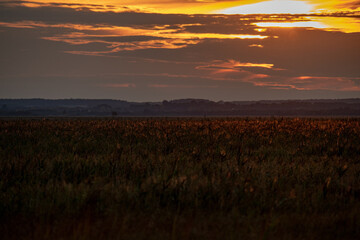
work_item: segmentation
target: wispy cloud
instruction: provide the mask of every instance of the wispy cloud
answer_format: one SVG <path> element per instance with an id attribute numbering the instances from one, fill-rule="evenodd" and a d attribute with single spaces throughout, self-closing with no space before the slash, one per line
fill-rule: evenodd
<path id="1" fill-rule="evenodd" d="M 99 86 L 103 87 L 118 88 L 135 88 L 136 86 L 136 84 L 130 83 L 109 83 L 107 84 L 100 84 Z"/>
<path id="2" fill-rule="evenodd" d="M 252 44 L 248 46 L 251 47 L 263 48 L 264 46 L 260 44 Z"/>
<path id="3" fill-rule="evenodd" d="M 261 68 L 272 69 L 274 66 L 274 64 L 264 63 L 257 63 L 241 62 L 234 60 L 228 60 L 226 61 L 214 61 L 211 63 L 207 65 L 202 66 L 198 66 L 195 68 L 199 69 L 216 70 L 214 71 L 223 70 L 229 70 L 238 71 L 242 69 L 243 68 Z"/>
<path id="4" fill-rule="evenodd" d="M 289 83 L 293 83 L 296 88 L 296 89 L 303 90 L 323 90 L 344 91 L 360 91 L 360 87 L 359 82 L 360 82 L 360 78 L 337 77 L 329 77 L 307 76 L 299 76 L 301 77 L 296 77 L 292 79 L 290 79 Z"/>
<path id="5" fill-rule="evenodd" d="M 360 78 L 335 77 L 328 77 L 306 76 L 301 76 L 299 77 L 273 77 L 266 79 L 254 79 L 250 82 L 256 86 L 267 87 L 275 89 L 294 89 L 303 91 L 316 90 L 341 91 L 360 91 L 360 85 L 359 87 Z"/>
<path id="6" fill-rule="evenodd" d="M 43 22 L 27 21 L 21 21 L 19 22 L 0 22 L 0 26 L 14 28 L 57 28 L 74 30 L 75 32 L 50 36 L 43 36 L 42 39 L 53 41 L 63 42 L 74 45 L 81 45 L 93 43 L 100 43 L 106 45 L 106 49 L 103 51 L 66 51 L 67 53 L 89 55 L 106 56 L 104 55 L 124 51 L 130 51 L 156 48 L 163 49 L 176 49 L 199 43 L 202 39 L 264 39 L 269 36 L 256 34 L 231 34 L 209 33 L 193 33 L 184 31 L 185 27 L 202 24 L 179 24 L 171 26 L 169 25 L 156 25 L 149 27 L 139 26 L 135 27 L 125 26 L 93 25 L 73 24 L 69 23 L 65 24 L 48 24 Z M 119 39 L 127 37 L 136 37 L 134 36 L 143 37 L 140 39 L 124 42 Z"/>
<path id="7" fill-rule="evenodd" d="M 218 86 L 216 85 L 205 86 L 203 85 L 189 85 L 181 84 L 183 85 L 175 84 L 149 84 L 148 87 L 153 88 L 179 88 L 177 89 L 186 88 L 184 89 L 189 88 L 218 88 Z"/>

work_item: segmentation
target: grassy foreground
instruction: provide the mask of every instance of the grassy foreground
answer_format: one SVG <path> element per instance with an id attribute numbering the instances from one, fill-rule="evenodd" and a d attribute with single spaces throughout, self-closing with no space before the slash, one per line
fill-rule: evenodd
<path id="1" fill-rule="evenodd" d="M 2 239 L 360 239 L 360 119 L 257 119 L 253 118 L 215 119 L 112 119 L 0 120 L 0 234 Z"/>

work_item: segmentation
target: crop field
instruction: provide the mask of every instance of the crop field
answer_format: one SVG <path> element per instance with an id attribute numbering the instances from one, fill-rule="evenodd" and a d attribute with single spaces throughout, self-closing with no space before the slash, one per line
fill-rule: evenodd
<path id="1" fill-rule="evenodd" d="M 260 118 L 213 118 L 209 119 L 181 118 L 116 118 L 108 119 L 0 119 L 0 234 L 2 239 L 360 239 L 360 119 Z"/>

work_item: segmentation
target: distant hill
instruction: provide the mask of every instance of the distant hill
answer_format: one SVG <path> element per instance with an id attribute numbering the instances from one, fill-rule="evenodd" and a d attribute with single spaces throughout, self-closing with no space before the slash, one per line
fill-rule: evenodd
<path id="1" fill-rule="evenodd" d="M 360 116 L 360 99 L 337 99 L 333 100 L 329 99 L 319 100 L 282 100 L 276 101 L 272 100 L 254 101 L 240 101 L 226 102 L 222 101 L 216 102 L 204 99 L 181 99 L 169 101 L 157 102 L 144 102 L 140 103 L 117 100 L 99 99 L 69 99 L 59 100 L 37 99 L 0 99 L 0 116 L 5 117 L 47 117 L 52 116 L 56 117 L 97 116 L 154 116 L 239 116 L 331 116 L 335 117 L 340 116 Z"/>

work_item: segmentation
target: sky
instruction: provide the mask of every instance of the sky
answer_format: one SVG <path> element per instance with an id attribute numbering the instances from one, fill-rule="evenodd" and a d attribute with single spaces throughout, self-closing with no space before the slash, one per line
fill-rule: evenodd
<path id="1" fill-rule="evenodd" d="M 102 99 L 118 99 L 130 101 L 157 101 L 188 98 L 197 98 L 221 101 L 307 99 L 360 98 L 360 0 L 306 0 L 160 0 L 75 0 L 11 1 L 0 0 L 0 98 L 41 98 L 56 99 L 79 98 Z"/>

